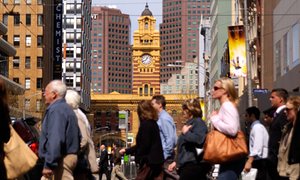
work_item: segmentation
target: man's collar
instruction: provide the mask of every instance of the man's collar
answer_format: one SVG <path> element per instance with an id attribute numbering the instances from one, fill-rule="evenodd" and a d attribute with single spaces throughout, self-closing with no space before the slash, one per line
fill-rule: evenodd
<path id="1" fill-rule="evenodd" d="M 286 108 L 286 105 L 282 105 L 280 106 L 276 109 L 276 113 L 278 113 L 282 111 L 282 110 Z"/>

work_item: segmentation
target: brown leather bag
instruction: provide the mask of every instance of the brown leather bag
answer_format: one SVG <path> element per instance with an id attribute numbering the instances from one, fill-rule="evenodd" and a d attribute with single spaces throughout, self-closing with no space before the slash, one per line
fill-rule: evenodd
<path id="1" fill-rule="evenodd" d="M 244 134 L 242 131 L 238 131 L 237 135 L 235 137 L 231 137 L 220 132 L 216 130 L 212 130 L 207 134 L 206 139 L 204 146 L 204 152 L 203 159 L 208 162 L 214 164 L 220 164 L 231 161 L 240 159 L 247 156 L 248 154 L 248 150 Z"/>
<path id="2" fill-rule="evenodd" d="M 17 133 L 11 125 L 10 127 L 10 131 L 11 135 L 10 140 L 6 143 L 4 145 L 4 151 L 5 153 L 4 162 L 7 172 L 7 178 L 10 179 L 15 179 L 23 174 L 24 174 L 34 167 L 38 159 L 36 155 L 27 145 L 21 138 Z"/>

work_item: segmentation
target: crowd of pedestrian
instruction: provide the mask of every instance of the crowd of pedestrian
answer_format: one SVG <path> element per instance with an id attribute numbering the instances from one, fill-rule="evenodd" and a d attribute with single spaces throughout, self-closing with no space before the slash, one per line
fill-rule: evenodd
<path id="1" fill-rule="evenodd" d="M 243 156 L 220 163 L 217 179 L 224 180 L 234 180 L 239 179 L 242 172 L 247 173 L 253 169 L 257 169 L 256 180 L 282 180 L 287 179 L 296 180 L 300 179 L 300 96 L 290 96 L 286 90 L 281 88 L 273 89 L 270 96 L 271 107 L 263 111 L 264 116 L 261 121 L 261 112 L 259 108 L 254 106 L 246 108 L 244 112 L 238 112 L 238 106 L 239 98 L 232 79 L 227 78 L 220 78 L 213 85 L 211 97 L 219 103 L 220 107 L 208 115 L 208 121 L 203 120 L 199 99 L 187 99 L 183 101 L 181 118 L 185 121 L 181 131 L 177 131 L 173 118 L 166 110 L 166 98 L 162 95 L 154 95 L 151 100 L 143 100 L 138 103 L 137 110 L 139 121 L 139 126 L 135 145 L 128 148 L 119 148 L 118 143 L 114 142 L 110 157 L 105 144 L 100 144 L 100 159 L 97 163 L 94 144 L 91 138 L 91 128 L 86 116 L 79 108 L 80 96 L 75 90 L 68 90 L 65 84 L 59 80 L 53 80 L 47 85 L 43 94 L 47 107 L 42 124 L 39 148 L 39 156 L 44 162 L 41 179 L 52 179 L 56 180 L 67 179 L 101 179 L 104 173 L 107 180 L 114 180 L 118 179 L 127 180 L 121 165 L 122 155 L 127 154 L 134 155 L 136 164 L 138 168 L 136 179 L 141 180 L 148 180 L 207 179 L 213 165 L 203 160 L 203 153 L 205 149 L 206 138 L 210 130 L 214 129 L 228 137 L 235 138 L 241 130 L 240 120 L 240 114 L 244 113 L 243 117 L 247 128 L 244 132 L 247 136 L 249 156 Z M 0 179 L 7 179 L 4 161 L 5 154 L 2 146 L 10 139 L 9 126 L 10 122 L 6 88 L 4 83 L 0 79 L 0 109 L 2 117 L 0 128 Z"/>

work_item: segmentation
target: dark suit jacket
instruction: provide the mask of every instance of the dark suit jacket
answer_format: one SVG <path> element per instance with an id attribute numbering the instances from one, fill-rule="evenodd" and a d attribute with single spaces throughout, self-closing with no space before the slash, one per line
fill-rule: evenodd
<path id="1" fill-rule="evenodd" d="M 284 112 L 284 110 L 282 110 L 278 113 L 277 113 L 273 119 L 271 126 L 270 124 L 269 135 L 270 133 L 269 140 L 269 153 L 268 158 L 273 164 L 277 166 L 278 158 L 277 158 L 279 147 L 279 143 L 281 139 L 282 134 L 282 130 L 284 126 L 288 121 L 287 122 L 287 118 Z"/>
<path id="2" fill-rule="evenodd" d="M 164 161 L 163 152 L 161 141 L 160 137 L 159 128 L 156 121 L 152 120 L 144 120 L 140 122 L 140 125 L 136 139 L 136 145 L 130 148 L 126 149 L 126 153 L 129 154 L 135 154 L 135 157 L 136 163 L 140 164 L 141 166 L 146 163 L 146 164 L 151 165 L 162 165 Z"/>
<path id="3" fill-rule="evenodd" d="M 108 168 L 108 154 L 106 150 L 104 150 L 101 152 L 99 165 L 100 169 L 104 169 L 103 170 Z"/>

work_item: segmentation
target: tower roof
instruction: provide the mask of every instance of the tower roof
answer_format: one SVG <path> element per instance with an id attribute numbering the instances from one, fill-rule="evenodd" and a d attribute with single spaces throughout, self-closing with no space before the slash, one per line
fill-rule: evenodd
<path id="1" fill-rule="evenodd" d="M 146 3 L 145 8 L 141 15 L 142 16 L 153 16 L 151 11 L 149 10 L 148 3 Z"/>

